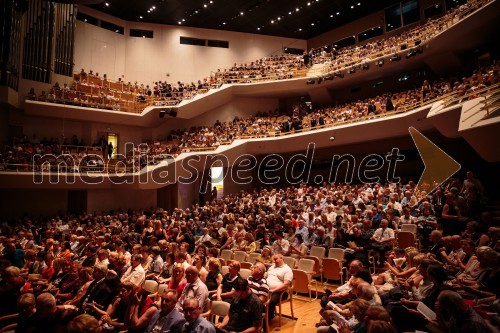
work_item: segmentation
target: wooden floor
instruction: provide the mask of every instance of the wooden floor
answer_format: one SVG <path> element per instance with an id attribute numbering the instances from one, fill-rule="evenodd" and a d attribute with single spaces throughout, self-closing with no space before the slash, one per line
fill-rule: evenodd
<path id="1" fill-rule="evenodd" d="M 282 317 L 282 325 L 280 329 L 279 324 L 278 312 L 270 325 L 270 333 L 274 332 L 293 333 L 316 333 L 316 329 L 315 324 L 320 321 L 321 317 L 318 312 L 321 308 L 319 299 L 311 301 L 309 301 L 307 296 L 294 296 L 293 301 L 294 316 L 298 319 L 294 320 Z M 288 302 L 282 306 L 283 314 L 290 315 L 290 307 Z M 318 284 L 318 289 L 320 292 L 318 296 L 320 299 L 323 289 L 322 285 Z M 336 286 L 329 286 L 329 289 L 335 290 Z M 313 298 L 314 296 L 314 290 L 313 292 Z"/>

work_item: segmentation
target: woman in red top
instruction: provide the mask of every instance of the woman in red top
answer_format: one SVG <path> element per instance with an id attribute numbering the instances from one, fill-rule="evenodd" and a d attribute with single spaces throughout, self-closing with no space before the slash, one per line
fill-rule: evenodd
<path id="1" fill-rule="evenodd" d="M 173 274 L 168 284 L 168 289 L 173 289 L 177 291 L 177 295 L 180 296 L 187 283 L 186 279 L 184 277 L 184 269 L 182 265 L 178 265 L 176 264 L 173 270 Z"/>

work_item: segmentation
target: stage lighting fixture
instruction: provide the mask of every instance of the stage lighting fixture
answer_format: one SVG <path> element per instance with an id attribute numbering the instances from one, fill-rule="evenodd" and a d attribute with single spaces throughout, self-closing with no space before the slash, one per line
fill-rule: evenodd
<path id="1" fill-rule="evenodd" d="M 377 62 L 378 67 L 382 67 L 384 64 L 384 59 L 382 59 Z"/>
<path id="2" fill-rule="evenodd" d="M 306 82 L 307 85 L 313 84 L 316 82 L 312 79 L 308 79 Z"/>
<path id="3" fill-rule="evenodd" d="M 363 64 L 362 67 L 363 70 L 368 70 L 369 68 L 369 64 Z"/>
<path id="4" fill-rule="evenodd" d="M 333 75 L 340 78 L 344 78 L 344 74 L 342 73 L 336 73 Z"/>
<path id="5" fill-rule="evenodd" d="M 166 114 L 166 110 L 160 110 L 159 117 L 160 118 L 164 118 L 165 114 Z"/>
<path id="6" fill-rule="evenodd" d="M 347 73 L 352 74 L 356 72 L 356 69 L 354 68 L 352 68 L 347 71 L 349 72 Z"/>
<path id="7" fill-rule="evenodd" d="M 333 75 L 328 75 L 324 77 L 324 80 L 333 80 L 334 79 Z"/>

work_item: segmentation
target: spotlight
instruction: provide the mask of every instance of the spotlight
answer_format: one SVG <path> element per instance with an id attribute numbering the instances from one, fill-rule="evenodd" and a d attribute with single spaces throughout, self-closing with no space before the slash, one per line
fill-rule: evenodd
<path id="1" fill-rule="evenodd" d="M 378 61 L 377 64 L 378 67 L 382 67 L 384 64 L 384 59 L 382 59 Z"/>
<path id="2" fill-rule="evenodd" d="M 334 141 L 335 139 L 334 135 L 333 137 L 332 135 L 330 138 L 330 141 Z"/>
<path id="3" fill-rule="evenodd" d="M 344 78 L 344 74 L 342 73 L 336 73 L 333 75 L 340 78 Z"/>
<path id="4" fill-rule="evenodd" d="M 312 79 L 308 79 L 306 82 L 307 85 L 313 84 L 316 82 Z"/>
<path id="5" fill-rule="evenodd" d="M 354 68 L 352 68 L 348 70 L 349 75 L 350 74 L 354 74 L 356 71 L 356 69 Z"/>
<path id="6" fill-rule="evenodd" d="M 401 56 L 396 54 L 392 56 L 391 55 L 390 60 L 392 62 L 399 61 L 401 60 Z"/>
<path id="7" fill-rule="evenodd" d="M 369 64 L 363 64 L 362 67 L 363 70 L 368 70 L 369 68 Z"/>
<path id="8" fill-rule="evenodd" d="M 164 118 L 165 114 L 166 114 L 166 110 L 160 110 L 159 117 L 160 118 Z"/>
<path id="9" fill-rule="evenodd" d="M 325 76 L 324 79 L 325 80 L 333 80 L 334 79 L 333 75 L 330 74 L 330 75 Z"/>

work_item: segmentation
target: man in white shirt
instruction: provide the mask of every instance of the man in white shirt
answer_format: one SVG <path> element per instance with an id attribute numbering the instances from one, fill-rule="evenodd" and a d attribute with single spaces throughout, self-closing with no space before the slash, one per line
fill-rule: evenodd
<path id="1" fill-rule="evenodd" d="M 278 254 L 285 254 L 288 252 L 290 245 L 289 241 L 285 239 L 283 239 L 283 235 L 281 231 L 278 231 L 275 233 L 276 239 L 272 246 L 273 248 L 273 253 Z"/>
<path id="2" fill-rule="evenodd" d="M 388 227 L 388 223 L 387 219 L 382 219 L 380 223 L 380 227 L 375 232 L 372 237 L 372 248 L 380 253 L 380 264 L 382 265 L 386 260 L 385 256 L 385 252 L 391 250 L 393 243 L 395 240 L 395 235 L 394 230 Z"/>
<path id="3" fill-rule="evenodd" d="M 269 292 L 271 296 L 269 306 L 269 319 L 271 320 L 274 316 L 276 306 L 279 302 L 280 297 L 283 292 L 282 299 L 287 299 L 288 295 L 288 289 L 293 279 L 293 273 L 291 268 L 285 263 L 283 259 L 283 255 L 278 253 L 273 256 L 274 265 L 270 267 L 267 273 L 267 281 L 269 288 Z"/>
<path id="4" fill-rule="evenodd" d="M 142 257 L 140 254 L 136 254 L 131 257 L 131 265 L 128 269 L 123 275 L 121 279 L 120 278 L 121 283 L 130 282 L 139 287 L 142 286 L 145 280 L 145 272 L 141 264 Z"/>
<path id="5" fill-rule="evenodd" d="M 202 229 L 202 234 L 198 240 L 197 240 L 195 245 L 198 246 L 205 243 L 206 242 L 210 241 L 212 238 L 208 233 L 208 227 L 207 229 L 206 227 Z"/>

